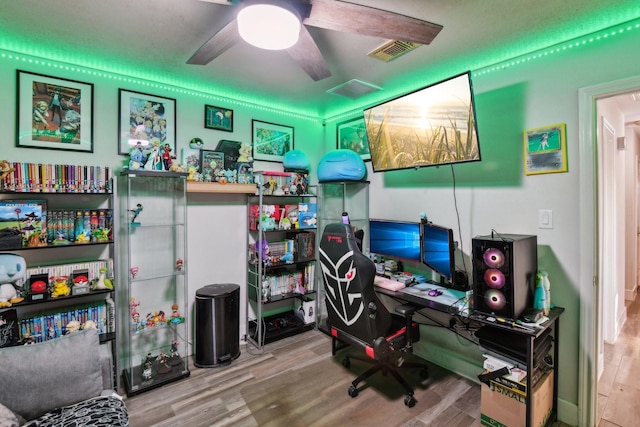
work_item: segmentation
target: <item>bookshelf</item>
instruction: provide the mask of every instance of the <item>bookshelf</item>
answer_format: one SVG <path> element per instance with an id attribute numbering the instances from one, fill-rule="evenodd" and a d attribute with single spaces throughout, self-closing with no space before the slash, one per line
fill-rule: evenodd
<path id="1" fill-rule="evenodd" d="M 14 162 L 6 176 L 0 180 L 0 263 L 23 263 L 24 269 L 14 276 L 0 274 L 0 281 L 4 290 L 16 290 L 7 303 L 0 297 L 0 318 L 14 322 L 13 338 L 0 344 L 11 345 L 52 340 L 68 332 L 74 327 L 94 327 L 99 331 L 100 340 L 114 355 L 116 346 L 115 317 L 116 296 L 112 289 L 117 285 L 113 279 L 114 274 L 113 205 L 111 170 L 107 167 L 91 166 L 40 164 Z M 78 212 L 80 220 L 76 221 Z"/>

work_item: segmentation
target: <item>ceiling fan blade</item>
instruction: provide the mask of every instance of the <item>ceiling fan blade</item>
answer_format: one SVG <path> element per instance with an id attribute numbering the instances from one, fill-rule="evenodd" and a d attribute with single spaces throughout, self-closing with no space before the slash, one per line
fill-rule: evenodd
<path id="1" fill-rule="evenodd" d="M 366 6 L 334 0 L 308 0 L 311 6 L 310 15 L 302 20 L 303 24 L 321 28 L 376 37 L 422 44 L 430 44 L 443 27 L 440 25 L 403 15 Z"/>
<path id="2" fill-rule="evenodd" d="M 332 75 L 317 45 L 308 31 L 303 25 L 301 28 L 298 42 L 293 46 L 286 50 L 289 54 L 303 69 L 314 81 L 319 81 Z"/>
<path id="3" fill-rule="evenodd" d="M 233 19 L 224 27 L 203 44 L 192 56 L 187 62 L 188 64 L 197 65 L 206 65 L 231 47 L 238 41 L 239 36 L 237 23 L 236 19 Z"/>

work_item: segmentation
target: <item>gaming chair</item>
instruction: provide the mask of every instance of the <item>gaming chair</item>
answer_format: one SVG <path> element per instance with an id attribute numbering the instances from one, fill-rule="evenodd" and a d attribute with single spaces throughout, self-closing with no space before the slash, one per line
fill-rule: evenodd
<path id="1" fill-rule="evenodd" d="M 405 362 L 403 357 L 412 352 L 412 343 L 419 339 L 419 326 L 411 319 L 418 307 L 407 304 L 396 307 L 396 313 L 390 313 L 378 298 L 374 290 L 375 264 L 362 253 L 350 224 L 332 223 L 326 226 L 322 235 L 320 245 L 320 258 L 327 305 L 328 323 L 332 340 L 332 355 L 345 344 L 363 352 L 366 356 L 347 355 L 343 361 L 345 367 L 350 366 L 350 358 L 373 363 L 372 367 L 353 381 L 347 393 L 352 397 L 358 396 L 358 384 L 376 372 L 391 373 L 404 389 L 406 395 L 404 401 L 408 407 L 413 407 L 416 402 L 413 389 L 400 375 L 396 368 L 403 367 L 420 367 L 420 377 L 425 380 L 428 376 L 427 364 Z M 340 348 L 337 343 L 343 344 Z"/>

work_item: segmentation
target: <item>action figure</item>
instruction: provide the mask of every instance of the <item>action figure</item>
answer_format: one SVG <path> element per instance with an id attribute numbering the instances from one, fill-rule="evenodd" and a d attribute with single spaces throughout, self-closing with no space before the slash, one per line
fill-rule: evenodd
<path id="1" fill-rule="evenodd" d="M 132 218 L 131 223 L 134 224 L 137 217 L 141 212 L 143 209 L 143 207 L 139 202 L 136 207 L 136 209 L 132 210 L 128 210 L 133 213 L 133 217 Z"/>

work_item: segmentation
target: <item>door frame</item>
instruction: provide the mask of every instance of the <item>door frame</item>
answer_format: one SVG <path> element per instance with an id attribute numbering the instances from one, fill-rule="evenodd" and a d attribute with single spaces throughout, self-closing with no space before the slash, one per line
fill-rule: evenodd
<path id="1" fill-rule="evenodd" d="M 578 118 L 579 134 L 579 201 L 580 215 L 579 228 L 580 232 L 579 251 L 580 338 L 579 353 L 579 376 L 582 380 L 579 385 L 578 396 L 578 425 L 595 425 L 597 405 L 597 372 L 599 360 L 598 343 L 602 338 L 598 331 L 600 325 L 599 308 L 600 301 L 598 297 L 599 285 L 597 266 L 600 260 L 597 221 L 598 217 L 597 188 L 597 112 L 596 103 L 598 99 L 629 92 L 640 87 L 640 77 L 634 77 L 579 89 L 578 94 L 579 114 Z"/>

